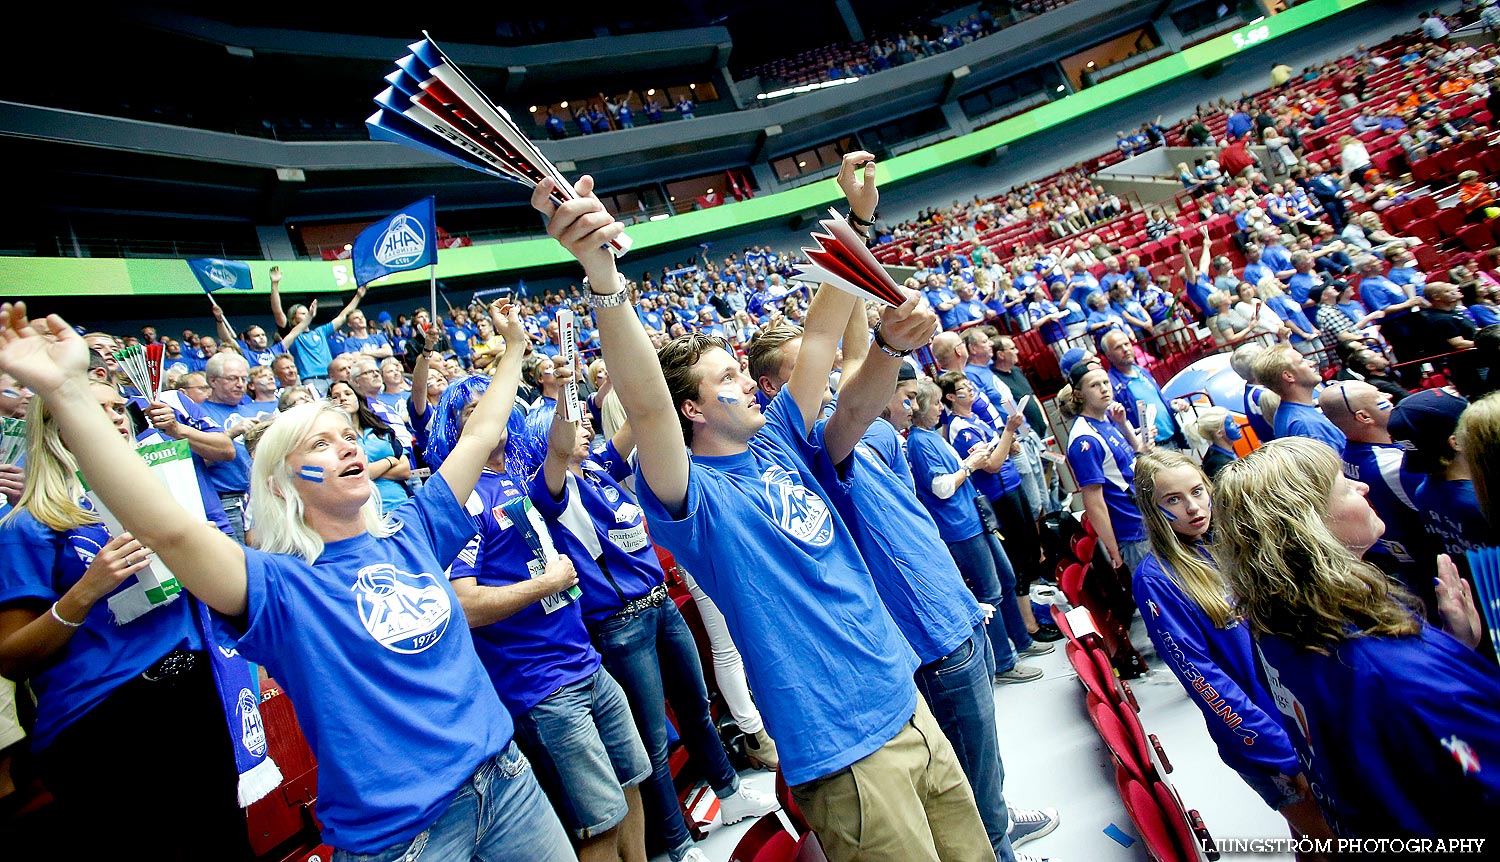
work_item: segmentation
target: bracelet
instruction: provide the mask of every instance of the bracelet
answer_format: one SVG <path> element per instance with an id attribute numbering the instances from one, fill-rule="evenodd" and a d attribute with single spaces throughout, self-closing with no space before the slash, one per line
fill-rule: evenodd
<path id="1" fill-rule="evenodd" d="M 889 356 L 896 358 L 904 358 L 910 355 L 914 352 L 915 348 L 904 350 L 898 350 L 892 347 L 885 342 L 880 333 L 882 322 L 878 323 L 872 333 L 874 344 L 884 353 Z"/>
<path id="2" fill-rule="evenodd" d="M 58 613 L 57 602 L 54 602 L 49 610 L 52 617 L 59 623 L 64 626 L 72 629 L 76 629 L 83 626 L 84 622 L 72 622 L 64 618 Z"/>
<path id="3" fill-rule="evenodd" d="M 874 226 L 874 221 L 867 221 L 855 215 L 852 208 L 847 217 L 850 221 L 857 225 L 868 228 Z"/>

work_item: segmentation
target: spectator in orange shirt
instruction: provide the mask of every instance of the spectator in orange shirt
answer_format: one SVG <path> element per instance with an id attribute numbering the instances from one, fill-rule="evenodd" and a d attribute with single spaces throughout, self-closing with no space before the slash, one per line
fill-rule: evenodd
<path id="1" fill-rule="evenodd" d="M 1459 206 L 1464 211 L 1466 221 L 1475 222 L 1482 221 L 1487 218 L 1486 209 L 1494 205 L 1495 197 L 1487 184 L 1480 181 L 1478 173 L 1468 169 L 1460 174 Z"/>

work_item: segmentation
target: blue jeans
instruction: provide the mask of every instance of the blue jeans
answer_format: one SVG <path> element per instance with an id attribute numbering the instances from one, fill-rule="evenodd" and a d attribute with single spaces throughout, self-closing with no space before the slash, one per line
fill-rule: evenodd
<path id="1" fill-rule="evenodd" d="M 1003 793 L 1004 769 L 998 742 L 992 679 L 996 671 L 993 650 L 980 625 L 976 627 L 971 637 L 948 656 L 919 668 L 915 677 L 916 685 L 953 748 L 973 791 L 982 821 L 999 862 L 1015 862 L 1014 852 L 1008 837 L 1009 815 Z"/>
<path id="2" fill-rule="evenodd" d="M 333 862 L 469 862 L 477 858 L 486 862 L 574 862 L 576 858 L 565 831 L 534 776 L 525 755 L 512 742 L 504 751 L 482 764 L 460 788 L 438 820 L 410 841 L 372 854 L 357 854 L 335 849 Z"/>
<path id="3" fill-rule="evenodd" d="M 978 601 L 995 606 L 996 612 L 988 624 L 988 634 L 993 650 L 997 672 L 1003 673 L 1013 668 L 1017 660 L 1017 651 L 1031 647 L 1032 639 L 1026 628 L 1015 599 L 1016 581 L 1013 569 L 994 533 L 984 531 L 965 540 L 947 543 L 950 553 Z"/>
<path id="4" fill-rule="evenodd" d="M 623 788 L 637 786 L 652 775 L 652 767 L 634 724 L 625 694 L 602 667 L 589 677 L 558 689 L 515 720 L 517 739 L 544 780 L 566 824 L 580 840 L 602 834 L 622 822 L 629 811 Z"/>
<path id="5" fill-rule="evenodd" d="M 635 615 L 613 617 L 595 626 L 590 633 L 608 671 L 624 690 L 653 768 L 652 777 L 641 786 L 647 821 L 660 824 L 673 860 L 679 860 L 694 843 L 682 813 L 669 765 L 667 725 L 664 701 L 670 701 L 682 739 L 695 762 L 721 798 L 737 792 L 739 779 L 728 759 L 709 713 L 708 696 L 695 641 L 675 604 L 669 600 L 656 608 L 648 608 Z"/>

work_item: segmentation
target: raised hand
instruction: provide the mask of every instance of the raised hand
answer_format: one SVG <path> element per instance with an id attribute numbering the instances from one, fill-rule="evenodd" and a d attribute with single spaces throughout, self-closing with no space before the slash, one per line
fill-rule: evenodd
<path id="1" fill-rule="evenodd" d="M 39 395 L 51 394 L 71 379 L 81 379 L 87 374 L 89 349 L 79 334 L 57 315 L 51 315 L 42 320 L 32 321 L 27 316 L 25 303 L 0 303 L 0 369 Z"/>
<path id="2" fill-rule="evenodd" d="M 547 232 L 570 252 L 588 271 L 593 267 L 613 269 L 613 257 L 605 246 L 623 232 L 624 226 L 615 220 L 593 193 L 594 182 L 591 176 L 585 175 L 575 183 L 574 190 L 579 196 L 558 206 L 549 198 L 556 186 L 553 180 L 547 178 L 535 189 L 531 198 L 531 205 L 549 219 Z"/>
<path id="3" fill-rule="evenodd" d="M 276 286 L 281 281 L 282 275 L 279 266 L 272 266 L 269 272 L 271 282 Z"/>
<path id="4" fill-rule="evenodd" d="M 1105 409 L 1106 418 L 1117 424 L 1127 421 L 1126 416 L 1126 411 L 1124 405 L 1119 402 L 1113 402 Z"/>
<path id="5" fill-rule="evenodd" d="M 844 193 L 852 214 L 862 221 L 873 221 L 879 198 L 875 177 L 876 171 L 873 154 L 860 150 L 844 155 L 836 182 Z"/>
<path id="6" fill-rule="evenodd" d="M 488 309 L 489 316 L 496 333 L 500 334 L 508 346 L 513 345 L 522 346 L 528 337 L 520 319 L 518 306 L 512 303 L 497 300 L 491 303 Z"/>
<path id="7" fill-rule="evenodd" d="M 900 351 L 913 350 L 928 344 L 938 331 L 939 319 L 921 293 L 905 288 L 900 288 L 908 296 L 901 306 L 884 308 L 881 313 L 880 330 L 882 339 L 890 348 Z"/>

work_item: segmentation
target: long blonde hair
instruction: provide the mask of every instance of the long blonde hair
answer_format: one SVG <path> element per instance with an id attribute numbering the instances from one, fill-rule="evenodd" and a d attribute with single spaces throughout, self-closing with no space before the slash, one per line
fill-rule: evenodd
<path id="1" fill-rule="evenodd" d="M 350 417 L 340 408 L 326 401 L 300 405 L 280 414 L 258 441 L 253 463 L 250 492 L 254 503 L 255 525 L 259 548 L 267 552 L 299 556 L 312 565 L 325 549 L 323 539 L 306 524 L 304 504 L 287 461 L 310 433 L 317 420 L 326 413 L 338 416 L 352 428 Z M 383 517 L 381 506 L 371 483 L 372 497 L 360 509 L 367 531 L 378 539 L 390 536 L 401 527 Z"/>
<path id="2" fill-rule="evenodd" d="M 1226 408 L 1216 406 L 1200 407 L 1196 417 L 1183 425 L 1185 434 L 1195 446 L 1210 446 L 1214 444 L 1219 431 L 1224 428 L 1225 422 L 1231 414 Z"/>
<path id="3" fill-rule="evenodd" d="M 81 504 L 85 493 L 78 475 L 78 464 L 62 439 L 60 430 L 43 397 L 39 395 L 33 401 L 28 413 L 26 458 L 23 491 L 13 510 L 0 520 L 0 524 L 8 523 L 23 510 L 48 528 L 62 532 L 86 525 L 101 523 L 101 517 Z M 91 381 L 91 385 L 114 386 L 100 381 Z"/>
<path id="4" fill-rule="evenodd" d="M 1500 526 L 1500 460 L 1500 393 L 1491 393 L 1471 403 L 1462 413 L 1456 431 L 1459 447 L 1470 467 L 1477 497 L 1492 529 Z"/>
<path id="5" fill-rule="evenodd" d="M 1219 472 L 1215 497 L 1217 526 L 1211 551 L 1235 598 L 1236 607 L 1256 635 L 1272 634 L 1304 649 L 1328 654 L 1333 646 L 1353 637 L 1415 635 L 1421 631 L 1412 596 L 1373 565 L 1363 562 L 1332 533 L 1326 522 L 1329 498 L 1342 466 L 1336 453 L 1323 443 L 1305 438 L 1295 437 L 1274 440 Z"/>
<path id="6" fill-rule="evenodd" d="M 1135 469 L 1136 503 L 1146 522 L 1152 548 L 1168 576 L 1188 597 L 1204 611 L 1217 628 L 1225 628 L 1235 616 L 1227 596 L 1227 587 L 1219 571 L 1187 540 L 1175 531 L 1155 500 L 1156 478 L 1161 472 L 1182 467 L 1192 468 L 1211 495 L 1212 484 L 1199 465 L 1180 452 L 1169 450 L 1156 450 L 1136 458 Z"/>

